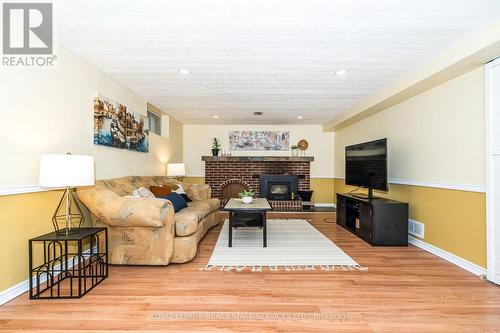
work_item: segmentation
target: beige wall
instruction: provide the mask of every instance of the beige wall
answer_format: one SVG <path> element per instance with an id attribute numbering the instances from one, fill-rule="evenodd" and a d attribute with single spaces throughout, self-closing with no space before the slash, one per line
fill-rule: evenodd
<path id="1" fill-rule="evenodd" d="M 389 179 L 400 185 L 390 184 L 388 193 L 376 192 L 377 195 L 407 202 L 410 206 L 410 218 L 425 224 L 425 242 L 463 258 L 482 267 L 486 267 L 486 241 L 485 194 L 481 192 L 485 188 L 484 97 L 484 68 L 480 67 L 401 103 L 341 129 L 335 133 L 335 192 L 346 192 L 356 189 L 345 185 L 344 178 L 344 147 L 350 144 L 387 137 L 389 149 Z"/>
<path id="2" fill-rule="evenodd" d="M 96 178 L 108 178 L 129 175 L 161 175 L 166 173 L 166 163 L 170 161 L 182 161 L 182 125 L 170 118 L 171 135 L 169 140 L 154 134 L 150 135 L 150 153 L 143 153 L 93 145 L 93 97 L 98 93 L 107 96 L 137 112 L 146 114 L 146 100 L 119 84 L 79 57 L 62 47 L 57 47 L 57 66 L 53 68 L 14 68 L 0 67 L 0 90 L 2 94 L 0 101 L 0 110 L 3 127 L 0 133 L 0 140 L 2 144 L 2 160 L 9 163 L 0 163 L 0 187 L 27 185 L 35 185 L 38 179 L 39 156 L 44 153 L 60 153 L 87 154 L 96 157 Z"/>
<path id="3" fill-rule="evenodd" d="M 309 149 L 305 152 L 309 156 L 314 156 L 315 161 L 311 163 L 311 177 L 316 178 L 333 178 L 333 170 L 332 166 L 334 162 L 332 145 L 334 134 L 323 132 L 321 125 L 204 125 L 192 125 L 186 124 L 183 131 L 184 139 L 184 161 L 186 165 L 186 172 L 188 176 L 204 176 L 204 162 L 201 161 L 201 156 L 206 155 L 211 155 L 211 142 L 213 137 L 220 139 L 223 148 L 228 150 L 228 141 L 229 131 L 234 130 L 290 130 L 290 144 L 295 144 L 301 139 L 306 139 L 309 143 Z M 291 151 L 274 152 L 260 151 L 255 152 L 239 151 L 233 151 L 232 155 L 280 155 L 291 156 Z"/>
<path id="4" fill-rule="evenodd" d="M 339 130 L 335 134 L 335 177 L 344 178 L 344 146 L 351 144 L 386 137 L 388 138 L 389 178 L 400 183 L 424 182 L 447 185 L 455 185 L 483 189 L 485 185 L 484 140 L 484 68 L 480 67 L 454 79 L 381 112 Z"/>
<path id="5" fill-rule="evenodd" d="M 14 187 L 37 184 L 40 155 L 44 153 L 63 153 L 69 151 L 75 154 L 89 154 L 95 157 L 97 178 L 109 178 L 130 175 L 162 175 L 166 173 L 166 163 L 182 161 L 182 125 L 170 117 L 170 136 L 168 140 L 154 134 L 150 135 L 150 153 L 142 153 L 93 145 L 93 97 L 98 93 L 105 95 L 123 104 L 137 112 L 146 114 L 146 101 L 139 96 L 122 86 L 80 58 L 60 46 L 57 50 L 57 68 L 47 69 L 0 68 L 0 89 L 2 93 L 0 101 L 2 155 L 0 166 L 0 193 L 6 192 L 6 187 Z M 0 277 L 0 300 L 2 291 L 28 279 L 27 268 L 28 264 L 27 245 L 30 238 L 52 231 L 51 217 L 61 195 L 61 191 L 46 191 L 48 192 L 0 196 L 0 266 L 2 270 Z"/>

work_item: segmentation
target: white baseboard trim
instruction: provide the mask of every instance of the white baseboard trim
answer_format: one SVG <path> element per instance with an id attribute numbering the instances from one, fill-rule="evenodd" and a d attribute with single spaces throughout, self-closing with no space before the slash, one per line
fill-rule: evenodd
<path id="1" fill-rule="evenodd" d="M 317 207 L 331 207 L 336 208 L 336 204 L 334 203 L 314 203 L 314 206 Z"/>
<path id="2" fill-rule="evenodd" d="M 0 306 L 16 298 L 29 291 L 29 279 L 27 279 L 1 292 L 0 293 Z M 68 268 L 70 268 L 74 265 L 72 263 L 72 259 L 73 258 L 69 259 Z M 42 275 L 41 282 L 42 283 L 46 282 L 46 277 Z M 36 278 L 32 278 L 33 284 L 37 283 L 36 282 Z M 83 252 L 85 254 L 90 253 L 90 249 Z M 94 251 L 96 251 L 98 247 L 94 247 Z M 55 267 L 57 269 L 61 266 L 59 265 Z"/>
<path id="3" fill-rule="evenodd" d="M 486 275 L 487 270 L 480 266 L 458 256 L 427 243 L 417 238 L 410 236 L 408 238 L 409 243 L 418 247 L 437 256 L 462 268 L 478 276 Z"/>
<path id="4" fill-rule="evenodd" d="M 388 181 L 389 184 L 400 185 L 404 185 L 425 187 L 438 188 L 442 189 L 459 190 L 464 191 L 486 193 L 486 187 L 484 186 L 465 184 L 444 183 L 438 182 L 424 181 L 409 179 L 389 178 Z M 345 177 L 334 177 L 337 179 L 345 179 Z"/>
<path id="5" fill-rule="evenodd" d="M 14 299 L 28 291 L 29 287 L 29 281 L 25 280 L 12 287 L 9 288 L 1 292 L 0 293 L 0 306 Z"/>

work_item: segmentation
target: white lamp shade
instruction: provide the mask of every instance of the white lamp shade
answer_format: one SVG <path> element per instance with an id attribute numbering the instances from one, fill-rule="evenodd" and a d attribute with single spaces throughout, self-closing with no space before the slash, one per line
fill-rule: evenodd
<path id="1" fill-rule="evenodd" d="M 94 158 L 91 156 L 63 154 L 45 154 L 41 156 L 40 165 L 39 186 L 44 187 L 70 187 L 94 185 Z"/>
<path id="2" fill-rule="evenodd" d="M 174 177 L 181 176 L 185 176 L 185 164 L 183 163 L 168 163 L 167 166 L 167 176 Z"/>

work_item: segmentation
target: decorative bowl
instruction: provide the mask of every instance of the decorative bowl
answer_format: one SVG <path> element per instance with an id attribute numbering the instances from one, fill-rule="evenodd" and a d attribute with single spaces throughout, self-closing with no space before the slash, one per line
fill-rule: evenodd
<path id="1" fill-rule="evenodd" d="M 253 197 L 249 196 L 247 197 L 242 197 L 242 202 L 246 204 L 249 204 L 253 202 Z"/>

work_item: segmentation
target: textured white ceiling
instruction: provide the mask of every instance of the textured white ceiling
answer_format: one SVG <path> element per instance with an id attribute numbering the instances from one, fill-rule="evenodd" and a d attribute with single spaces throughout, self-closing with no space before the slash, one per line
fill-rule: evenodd
<path id="1" fill-rule="evenodd" d="M 407 71 L 429 60 L 464 34 L 479 29 L 500 15 L 500 0 L 364 0 L 286 1 L 264 0 L 242 1 L 235 0 L 217 1 L 190 0 L 178 1 L 163 1 L 59 0 L 56 4 L 56 27 L 59 42 L 75 52 L 159 108 L 185 123 L 322 123 L 335 117 Z M 344 78 L 333 74 L 339 68 L 349 72 Z M 264 111 L 264 116 L 254 117 L 253 111 Z M 180 69 L 189 69 L 190 75 L 179 74 Z M 296 120 L 300 114 L 304 119 Z"/>

